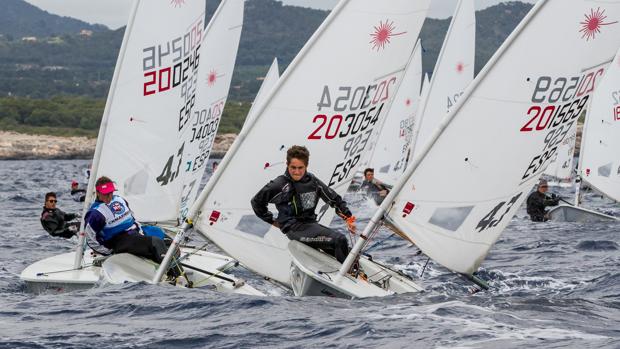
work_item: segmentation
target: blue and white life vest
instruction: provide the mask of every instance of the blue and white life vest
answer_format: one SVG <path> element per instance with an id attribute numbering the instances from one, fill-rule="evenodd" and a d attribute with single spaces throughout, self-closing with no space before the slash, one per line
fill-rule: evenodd
<path id="1" fill-rule="evenodd" d="M 128 206 L 127 202 L 121 196 L 114 195 L 109 205 L 99 201 L 96 201 L 90 208 L 96 210 L 104 216 L 106 224 L 102 231 L 102 235 L 103 241 L 108 241 L 115 236 L 132 228 L 136 222 L 131 211 Z"/>

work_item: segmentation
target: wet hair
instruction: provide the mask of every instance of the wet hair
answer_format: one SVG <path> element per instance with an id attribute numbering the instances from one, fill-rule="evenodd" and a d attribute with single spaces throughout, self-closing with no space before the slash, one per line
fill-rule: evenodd
<path id="1" fill-rule="evenodd" d="M 98 178 L 95 184 L 95 187 L 99 187 L 97 186 L 108 183 L 112 183 L 113 182 L 110 178 L 105 176 L 102 176 Z"/>
<path id="2" fill-rule="evenodd" d="M 308 166 L 309 158 L 310 155 L 308 149 L 304 146 L 302 146 L 294 145 L 287 150 L 287 165 L 290 164 L 291 160 L 294 158 L 299 160 L 303 162 L 305 166 Z"/>
<path id="3" fill-rule="evenodd" d="M 57 197 L 55 192 L 49 192 L 45 194 L 45 201 L 47 202 L 50 197 L 57 198 Z"/>
<path id="4" fill-rule="evenodd" d="M 374 173 L 374 169 L 372 168 L 366 168 L 364 171 L 364 177 L 367 173 L 371 172 Z"/>

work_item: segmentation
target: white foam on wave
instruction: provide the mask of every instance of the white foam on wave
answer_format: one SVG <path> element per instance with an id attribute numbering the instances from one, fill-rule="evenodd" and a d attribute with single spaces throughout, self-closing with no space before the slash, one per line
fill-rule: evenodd
<path id="1" fill-rule="evenodd" d="M 515 340 L 564 340 L 571 339 L 592 341 L 597 340 L 603 341 L 611 339 L 612 337 L 582 332 L 578 330 L 557 328 L 557 322 L 553 320 L 544 320 L 518 317 L 513 313 L 507 313 L 503 311 L 499 311 L 494 307 L 487 308 L 458 301 L 449 301 L 445 302 L 418 306 L 413 308 L 409 305 L 398 305 L 386 307 L 381 313 L 374 313 L 367 316 L 371 321 L 394 320 L 400 321 L 405 320 L 418 320 L 425 323 L 432 323 L 436 329 L 449 328 L 457 333 L 449 336 L 454 340 L 441 340 L 436 348 L 478 348 L 484 343 L 500 341 L 507 341 L 513 344 Z M 447 309 L 461 317 L 437 314 L 439 309 Z M 486 339 L 464 339 L 460 337 L 476 335 L 477 334 Z M 499 321 L 499 317 L 511 321 Z M 462 314 L 470 314 L 464 318 Z"/>

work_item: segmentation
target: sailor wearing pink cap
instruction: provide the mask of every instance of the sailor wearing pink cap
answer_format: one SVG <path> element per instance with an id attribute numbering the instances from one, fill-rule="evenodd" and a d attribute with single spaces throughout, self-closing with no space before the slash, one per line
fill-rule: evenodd
<path id="1" fill-rule="evenodd" d="M 104 254 L 115 253 L 129 253 L 147 258 L 160 263 L 167 250 L 164 241 L 156 237 L 143 235 L 139 224 L 135 219 L 131 210 L 125 199 L 118 195 L 114 195 L 115 187 L 111 179 L 105 176 L 99 178 L 96 182 L 97 199 L 91 206 L 85 217 L 86 225 L 86 231 L 91 240 L 103 246 L 90 246 L 95 250 Z"/>

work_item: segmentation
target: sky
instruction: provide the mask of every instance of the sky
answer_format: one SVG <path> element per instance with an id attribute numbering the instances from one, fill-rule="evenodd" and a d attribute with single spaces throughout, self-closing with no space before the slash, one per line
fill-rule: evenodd
<path id="1" fill-rule="evenodd" d="M 54 14 L 76 18 L 91 23 L 98 23 L 106 25 L 112 29 L 116 29 L 126 24 L 131 6 L 133 1 L 126 0 L 27 0 L 26 1 L 42 9 Z M 451 16 L 458 0 L 432 0 L 431 7 L 429 13 L 429 17 L 436 18 L 446 18 Z M 284 4 L 324 9 L 331 9 L 339 0 L 282 0 Z M 506 2 L 506 0 L 474 0 L 476 5 L 476 9 L 482 9 L 501 2 Z M 534 3 L 538 0 L 519 0 L 525 2 Z"/>

